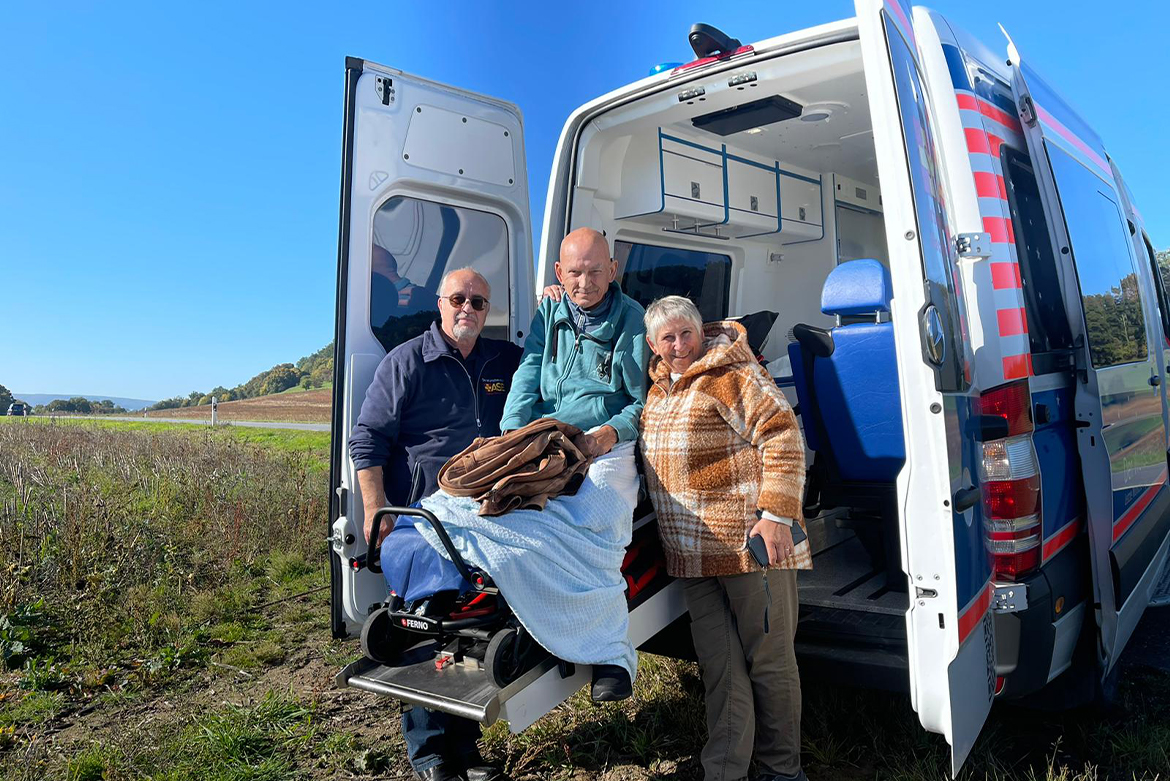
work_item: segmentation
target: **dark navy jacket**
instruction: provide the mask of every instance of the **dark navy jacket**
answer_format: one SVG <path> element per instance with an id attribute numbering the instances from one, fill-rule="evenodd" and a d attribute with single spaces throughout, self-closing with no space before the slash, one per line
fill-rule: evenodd
<path id="1" fill-rule="evenodd" d="M 447 460 L 464 449 L 478 436 L 496 436 L 508 392 L 522 349 L 510 342 L 481 338 L 466 359 L 442 336 L 438 322 L 426 332 L 396 347 L 383 359 L 368 390 L 348 445 L 356 470 L 382 465 L 387 499 L 392 505 L 408 505 L 436 491 L 438 471 Z"/>

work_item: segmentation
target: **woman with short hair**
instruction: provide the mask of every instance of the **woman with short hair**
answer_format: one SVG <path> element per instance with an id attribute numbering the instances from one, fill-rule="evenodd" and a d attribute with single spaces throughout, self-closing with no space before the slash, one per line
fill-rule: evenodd
<path id="1" fill-rule="evenodd" d="M 670 296 L 654 301 L 646 311 L 647 340 L 653 352 L 649 372 L 651 383 L 641 421 L 641 441 L 646 477 L 671 575 L 682 579 L 705 690 L 709 737 L 701 755 L 706 781 L 738 781 L 746 778 L 754 746 L 762 780 L 806 778 L 800 767 L 800 685 L 793 644 L 798 615 L 796 569 L 811 569 L 811 557 L 801 515 L 805 468 L 803 441 L 790 405 L 749 348 L 744 328 L 731 320 L 703 325 L 697 308 L 688 298 Z M 768 568 L 756 563 L 746 544 L 754 535 L 761 537 L 767 550 Z"/>

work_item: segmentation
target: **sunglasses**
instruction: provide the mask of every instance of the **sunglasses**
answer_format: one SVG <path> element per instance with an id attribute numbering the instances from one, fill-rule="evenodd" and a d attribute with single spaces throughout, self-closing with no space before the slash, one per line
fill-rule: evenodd
<path id="1" fill-rule="evenodd" d="M 472 308 L 477 312 L 482 311 L 486 308 L 489 302 L 486 298 L 476 295 L 469 298 L 461 293 L 456 293 L 449 296 L 440 296 L 440 299 L 444 299 L 448 301 L 452 307 L 459 309 L 470 300 Z"/>

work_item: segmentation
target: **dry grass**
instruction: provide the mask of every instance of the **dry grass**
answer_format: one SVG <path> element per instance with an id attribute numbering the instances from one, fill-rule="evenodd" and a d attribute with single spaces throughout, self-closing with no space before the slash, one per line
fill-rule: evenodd
<path id="1" fill-rule="evenodd" d="M 331 421 L 332 399 L 332 389 L 321 389 L 294 393 L 277 394 L 219 404 L 217 414 L 221 421 L 266 421 L 327 423 Z M 146 414 L 148 418 L 175 418 L 211 420 L 211 405 L 154 411 Z"/>
<path id="2" fill-rule="evenodd" d="M 324 447 L 305 449 L 297 431 L 247 442 L 221 432 L 17 421 L 0 428 L 0 778 L 93 780 L 409 779 L 394 704 L 355 690 L 333 690 L 331 675 L 355 654 L 354 644 L 328 639 L 327 592 L 294 596 L 326 583 Z M 484 752 L 519 779 L 581 781 L 698 781 L 702 776 L 698 756 L 704 736 L 701 681 L 693 664 L 643 654 L 635 695 L 629 702 L 596 707 L 581 692 L 519 736 L 496 724 L 485 733 Z M 1131 667 L 1122 678 L 1121 699 L 1112 710 L 1048 714 L 997 704 L 962 776 L 966 779 L 1081 781 L 1170 778 L 1170 675 Z M 946 778 L 950 755 L 942 738 L 922 732 L 906 697 L 804 681 L 803 761 L 813 781 L 871 779 L 921 781 Z"/>

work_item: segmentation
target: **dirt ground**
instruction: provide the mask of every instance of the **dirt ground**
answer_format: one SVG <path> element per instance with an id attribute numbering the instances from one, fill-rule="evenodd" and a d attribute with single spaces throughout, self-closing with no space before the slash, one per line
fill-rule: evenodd
<path id="1" fill-rule="evenodd" d="M 236 401 L 225 402 L 218 405 L 218 419 L 226 421 L 266 421 L 327 423 L 331 420 L 332 400 L 332 389 L 322 389 L 293 393 L 286 393 Z M 193 407 L 159 410 L 147 413 L 147 417 L 197 419 L 211 420 L 211 405 Z"/>

